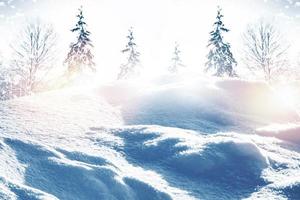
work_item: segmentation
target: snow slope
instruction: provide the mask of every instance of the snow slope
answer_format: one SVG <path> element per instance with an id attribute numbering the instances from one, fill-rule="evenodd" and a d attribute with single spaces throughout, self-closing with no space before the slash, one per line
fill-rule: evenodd
<path id="1" fill-rule="evenodd" d="M 121 82 L 110 85 L 87 89 L 71 88 L 8 101 L 0 103 L 0 199 L 125 199 L 300 199 L 300 145 L 284 138 L 276 138 L 257 134 L 262 128 L 274 123 L 290 124 L 299 122 L 298 115 L 291 107 L 283 105 L 273 98 L 272 90 L 263 83 L 234 80 L 182 80 L 172 77 L 166 81 L 156 80 L 154 84 L 143 83 L 137 84 Z"/>

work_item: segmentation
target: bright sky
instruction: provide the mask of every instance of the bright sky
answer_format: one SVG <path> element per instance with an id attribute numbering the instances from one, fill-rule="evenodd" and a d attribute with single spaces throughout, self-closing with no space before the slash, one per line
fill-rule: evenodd
<path id="1" fill-rule="evenodd" d="M 206 46 L 216 15 L 217 4 L 223 7 L 224 23 L 231 31 L 225 35 L 226 40 L 231 43 L 233 52 L 238 61 L 242 49 L 241 36 L 247 25 L 262 17 L 274 21 L 292 44 L 291 49 L 295 58 L 300 52 L 300 0 L 294 0 L 4 0 L 0 0 L 0 22 L 1 26 L 0 39 L 0 51 L 4 57 L 9 58 L 8 44 L 14 39 L 14 33 L 18 33 L 26 21 L 38 18 L 45 22 L 52 23 L 59 37 L 59 47 L 61 54 L 61 63 L 68 50 L 68 46 L 74 39 L 74 35 L 69 31 L 76 23 L 77 10 L 82 4 L 88 25 L 95 48 L 94 53 L 99 73 L 103 72 L 105 77 L 111 77 L 116 76 L 117 71 L 124 58 L 120 51 L 125 47 L 128 27 L 133 26 L 144 69 L 150 72 L 165 70 L 170 64 L 175 41 L 180 44 L 183 62 L 192 69 L 201 71 L 207 52 Z"/>

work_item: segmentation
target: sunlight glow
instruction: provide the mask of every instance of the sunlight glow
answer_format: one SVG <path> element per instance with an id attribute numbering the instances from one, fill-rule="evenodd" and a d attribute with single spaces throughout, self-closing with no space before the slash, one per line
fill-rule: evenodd
<path id="1" fill-rule="evenodd" d="M 280 86 L 275 88 L 274 92 L 275 94 L 276 100 L 280 100 L 278 101 L 286 106 L 295 107 L 297 103 L 297 92 L 293 87 L 286 85 L 284 86 Z"/>

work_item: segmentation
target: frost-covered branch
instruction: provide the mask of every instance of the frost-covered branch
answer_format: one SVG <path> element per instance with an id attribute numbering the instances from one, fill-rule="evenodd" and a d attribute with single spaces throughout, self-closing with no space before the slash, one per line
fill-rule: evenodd
<path id="1" fill-rule="evenodd" d="M 56 35 L 52 27 L 48 25 L 44 25 L 38 22 L 28 24 L 25 28 L 20 34 L 18 38 L 15 42 L 10 45 L 13 51 L 13 57 L 11 63 L 11 68 L 17 73 L 14 75 L 20 76 L 20 83 L 19 87 L 21 87 L 28 93 L 33 92 L 41 81 L 44 76 L 53 66 L 55 55 Z"/>
<path id="2" fill-rule="evenodd" d="M 243 35 L 244 43 L 245 46 L 244 51 L 244 62 L 248 68 L 254 75 L 259 76 L 260 73 L 268 83 L 275 80 L 281 75 L 289 70 L 289 64 L 287 56 L 287 51 L 289 47 L 283 40 L 281 35 L 279 31 L 275 28 L 273 24 L 261 20 L 258 24 L 249 25 L 246 31 Z"/>

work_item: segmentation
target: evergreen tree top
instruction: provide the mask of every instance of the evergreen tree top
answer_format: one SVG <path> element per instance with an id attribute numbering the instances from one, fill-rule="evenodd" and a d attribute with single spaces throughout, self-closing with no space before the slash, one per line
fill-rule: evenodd
<path id="1" fill-rule="evenodd" d="M 85 21 L 84 22 L 83 10 L 82 6 L 77 10 L 79 10 L 79 14 L 76 16 L 78 19 L 77 24 L 76 22 L 75 28 L 71 29 L 72 32 L 78 32 L 78 43 L 84 42 L 82 43 L 88 44 L 92 46 L 90 42 L 91 42 L 90 37 L 89 39 L 90 33 L 86 28 L 87 25 Z"/>
<path id="2" fill-rule="evenodd" d="M 178 72 L 179 68 L 180 67 L 184 67 L 186 66 L 182 64 L 182 61 L 180 57 L 181 52 L 180 50 L 180 46 L 176 41 L 175 44 L 172 60 L 172 63 L 170 67 L 169 66 L 169 71 L 173 73 L 174 73 Z"/>
<path id="3" fill-rule="evenodd" d="M 176 42 L 175 41 L 175 46 L 173 55 L 175 56 L 171 59 L 174 60 L 180 60 L 180 56 L 179 58 L 181 52 L 179 48 L 180 48 L 179 44 Z"/>
<path id="4" fill-rule="evenodd" d="M 122 50 L 122 54 L 123 53 L 130 51 L 129 58 L 129 60 L 135 60 L 136 63 L 138 60 L 139 55 L 140 57 L 140 53 L 137 51 L 136 46 L 137 46 L 135 42 L 134 41 L 135 39 L 133 35 L 133 30 L 132 26 L 129 30 L 129 33 L 127 37 L 129 40 L 127 44 L 126 43 L 126 48 Z"/>
<path id="5" fill-rule="evenodd" d="M 223 26 L 225 26 L 223 22 L 222 23 L 222 18 L 224 17 L 222 13 L 221 14 L 222 10 L 219 6 L 218 8 L 216 20 L 217 18 L 217 20 L 214 24 L 218 26 L 216 27 L 223 31 L 227 32 L 230 30 L 226 28 Z"/>
<path id="6" fill-rule="evenodd" d="M 71 29 L 71 31 L 77 34 L 77 41 L 73 43 L 71 43 L 69 52 L 66 59 L 65 58 L 65 63 L 68 63 L 68 71 L 72 73 L 81 71 L 87 66 L 94 71 L 95 71 L 93 59 L 94 57 L 91 50 L 91 47 L 93 47 L 92 42 L 89 37 L 90 33 L 86 28 L 87 25 L 84 18 L 83 11 L 82 7 L 79 7 L 79 12 L 76 16 L 78 20 L 76 24 L 75 28 Z"/>
<path id="7" fill-rule="evenodd" d="M 216 46 L 217 45 L 221 43 L 221 44 L 223 43 L 223 39 L 222 32 L 229 32 L 229 29 L 225 28 L 225 26 L 222 20 L 223 16 L 224 17 L 222 13 L 222 9 L 219 7 L 218 6 L 216 21 L 214 24 L 214 30 L 210 32 L 211 38 L 209 41 L 209 42 L 208 46 L 212 45 L 212 44 Z"/>
<path id="8" fill-rule="evenodd" d="M 129 30 L 129 33 L 127 37 L 129 40 L 127 44 L 125 49 L 121 51 L 124 52 L 131 50 L 136 46 L 137 46 L 135 42 L 134 41 L 135 37 L 134 39 L 133 33 L 133 29 L 132 26 Z"/>
<path id="9" fill-rule="evenodd" d="M 118 79 L 128 78 L 129 77 L 135 75 L 137 75 L 139 72 L 137 68 L 138 65 L 140 65 L 140 61 L 139 58 L 140 54 L 136 49 L 136 44 L 134 41 L 135 39 L 133 35 L 133 30 L 132 26 L 129 30 L 129 34 L 125 37 L 129 40 L 128 41 L 125 48 L 120 52 L 128 54 L 127 55 L 127 61 L 126 63 L 121 65 L 121 70 L 118 75 Z"/>
<path id="10" fill-rule="evenodd" d="M 210 36 L 209 42 L 207 46 L 211 48 L 208 55 L 207 56 L 208 60 L 205 65 L 207 66 L 205 70 L 206 71 L 210 70 L 214 70 L 215 71 L 214 75 L 219 76 L 223 76 L 225 73 L 229 76 L 236 76 L 236 74 L 234 68 L 235 67 L 237 63 L 233 56 L 231 51 L 230 48 L 230 44 L 224 41 L 223 38 L 222 33 L 225 32 L 229 32 L 229 29 L 225 28 L 225 26 L 222 20 L 223 17 L 221 8 L 219 7 L 218 6 L 216 21 L 214 24 L 214 29 L 210 33 L 211 38 Z"/>

